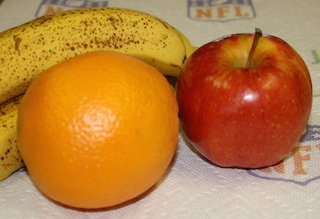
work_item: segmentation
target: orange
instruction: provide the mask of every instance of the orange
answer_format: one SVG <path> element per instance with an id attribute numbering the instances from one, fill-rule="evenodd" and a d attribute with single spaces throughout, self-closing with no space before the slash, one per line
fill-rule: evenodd
<path id="1" fill-rule="evenodd" d="M 113 206 L 134 198 L 143 193 L 158 182 L 168 168 L 176 149 L 178 133 L 178 110 L 173 89 L 162 74 L 152 67 L 137 59 L 114 52 L 93 52 L 77 56 L 54 66 L 38 76 L 29 87 L 19 107 L 18 128 L 18 141 L 20 152 L 33 182 L 41 192 L 51 199 L 68 206 L 79 208 L 100 208 Z"/>

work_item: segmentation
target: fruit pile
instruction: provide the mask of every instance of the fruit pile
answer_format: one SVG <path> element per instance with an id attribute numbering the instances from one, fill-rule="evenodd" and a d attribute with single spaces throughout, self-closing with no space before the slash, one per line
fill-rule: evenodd
<path id="1" fill-rule="evenodd" d="M 307 68 L 300 56 L 290 45 L 275 36 L 263 35 L 258 28 L 255 34 L 234 34 L 195 48 L 182 33 L 161 19 L 139 11 L 115 8 L 98 9 L 77 9 L 38 18 L 20 26 L 0 33 L 0 181 L 25 165 L 35 185 L 44 195 L 61 204 L 78 208 L 100 208 L 113 206 L 135 198 L 154 186 L 165 174 L 175 153 L 179 131 L 179 120 L 187 138 L 196 150 L 217 165 L 225 167 L 256 168 L 272 165 L 284 159 L 302 134 L 307 123 L 311 109 L 312 93 L 311 79 Z M 176 92 L 164 76 L 177 77 Z"/>

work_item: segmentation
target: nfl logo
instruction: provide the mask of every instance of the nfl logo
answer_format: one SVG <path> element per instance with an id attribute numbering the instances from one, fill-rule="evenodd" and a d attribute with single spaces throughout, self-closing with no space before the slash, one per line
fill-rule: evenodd
<path id="1" fill-rule="evenodd" d="M 207 21 L 224 21 L 244 19 L 250 19 L 255 17 L 255 13 L 253 5 L 251 0 L 188 0 L 188 17 L 194 20 Z"/>
<path id="2" fill-rule="evenodd" d="M 47 15 L 52 14 L 56 12 L 77 8 L 84 8 L 103 7 L 107 7 L 108 3 L 108 0 L 42 0 L 42 1 L 36 13 L 36 17 L 44 15 Z"/>
<path id="3" fill-rule="evenodd" d="M 272 180 L 293 183 L 299 185 L 304 186 L 316 180 L 320 180 L 320 175 L 319 171 L 320 161 L 319 159 L 320 155 L 320 125 L 308 125 L 306 133 L 302 136 L 298 145 L 294 147 L 289 158 L 275 166 L 263 169 L 257 170 L 248 170 L 248 173 L 253 176 L 268 180 Z"/>

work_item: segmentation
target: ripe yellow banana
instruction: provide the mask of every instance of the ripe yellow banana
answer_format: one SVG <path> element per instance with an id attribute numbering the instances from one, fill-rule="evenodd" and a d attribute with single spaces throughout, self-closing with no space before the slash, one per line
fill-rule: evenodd
<path id="1" fill-rule="evenodd" d="M 188 39 L 181 33 L 173 27 L 161 19 L 145 13 L 133 10 L 116 8 L 106 8 L 94 9 L 77 9 L 62 12 L 37 18 L 27 23 L 0 33 L 0 104 L 24 92 L 31 81 L 40 73 L 53 65 L 71 57 L 91 51 L 98 50 L 109 50 L 121 52 L 141 59 L 157 68 L 165 74 L 170 75 L 177 76 L 181 67 L 192 52 L 193 48 Z"/>
<path id="2" fill-rule="evenodd" d="M 186 56 L 187 58 L 190 57 L 193 52 L 199 48 L 197 47 L 192 45 L 189 40 L 183 33 L 178 30 L 177 31 L 179 34 L 185 46 L 186 52 Z"/>
<path id="3" fill-rule="evenodd" d="M 9 102 L 4 104 L 0 107 L 0 181 L 6 178 L 10 175 L 15 171 L 24 166 L 23 162 L 18 149 L 17 142 L 17 128 L 18 106 L 20 98 L 21 97 L 17 97 Z"/>

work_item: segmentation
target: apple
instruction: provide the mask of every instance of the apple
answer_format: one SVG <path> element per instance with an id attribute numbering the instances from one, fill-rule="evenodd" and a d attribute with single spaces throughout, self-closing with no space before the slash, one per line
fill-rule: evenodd
<path id="1" fill-rule="evenodd" d="M 222 167 L 257 168 L 273 165 L 281 161 L 287 156 L 291 148 L 295 146 L 305 129 L 310 114 L 312 102 L 312 84 L 309 72 L 303 60 L 291 46 L 283 40 L 275 36 L 262 34 L 261 30 L 257 29 L 255 34 L 232 34 L 206 44 L 196 50 L 183 67 L 177 81 L 176 94 L 179 107 L 179 113 L 181 124 L 187 138 L 193 147 L 211 162 Z"/>

